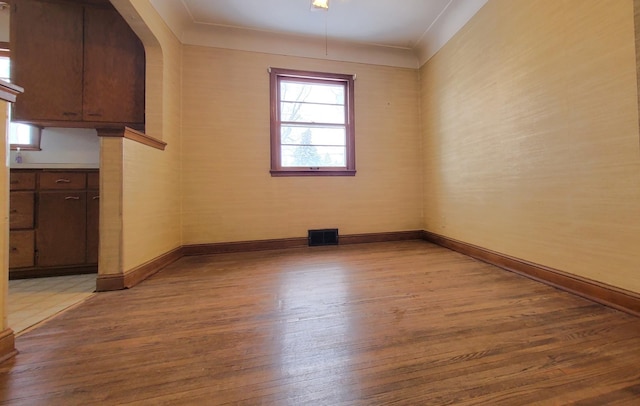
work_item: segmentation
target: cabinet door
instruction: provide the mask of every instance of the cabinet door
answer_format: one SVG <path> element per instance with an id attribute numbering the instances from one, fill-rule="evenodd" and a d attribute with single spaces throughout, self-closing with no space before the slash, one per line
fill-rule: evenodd
<path id="1" fill-rule="evenodd" d="M 99 237 L 99 191 L 89 191 L 87 194 L 87 257 L 86 262 L 89 264 L 96 264 L 98 261 Z"/>
<path id="2" fill-rule="evenodd" d="M 53 120 L 76 121 L 82 119 L 82 79 L 83 57 L 83 8 L 78 5 L 31 0 L 23 0 L 12 3 L 11 22 L 11 72 L 12 82 L 24 87 L 24 92 L 12 107 L 13 119 L 19 121 L 32 121 Z"/>
<path id="3" fill-rule="evenodd" d="M 120 15 L 112 8 L 99 8 L 85 7 L 84 46 L 84 75 L 83 112 L 85 121 L 128 123 L 144 123 L 145 102 L 144 98 L 145 80 L 145 63 L 144 48 L 140 40 Z"/>
<path id="4" fill-rule="evenodd" d="M 22 230 L 18 231 L 10 231 L 9 256 L 9 268 L 13 268 L 32 267 L 34 264 L 34 230 Z"/>
<path id="5" fill-rule="evenodd" d="M 54 192 L 40 192 L 38 204 L 38 225 L 36 234 L 37 266 L 58 266 L 80 264 L 85 263 L 86 253 L 86 192 L 66 191 L 56 191 Z"/>
<path id="6" fill-rule="evenodd" d="M 100 186 L 99 179 L 99 172 L 95 171 L 97 172 L 91 172 L 87 173 L 87 189 L 92 190 L 99 190 L 99 184 Z"/>
<path id="7" fill-rule="evenodd" d="M 10 229 L 30 229 L 34 227 L 34 192 L 10 192 L 10 213 L 9 217 Z"/>

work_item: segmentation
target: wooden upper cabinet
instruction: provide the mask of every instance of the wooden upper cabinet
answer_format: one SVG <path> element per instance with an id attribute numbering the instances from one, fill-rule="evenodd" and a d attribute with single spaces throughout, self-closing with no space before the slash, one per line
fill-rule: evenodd
<path id="1" fill-rule="evenodd" d="M 61 1 L 22 0 L 12 2 L 11 23 L 12 81 L 25 88 L 25 93 L 13 107 L 13 120 L 44 126 L 97 128 L 102 127 L 121 127 L 125 125 L 140 130 L 144 130 L 145 94 L 145 59 L 144 48 L 140 40 L 111 4 L 103 1 Z"/>
<path id="2" fill-rule="evenodd" d="M 145 82 L 145 55 L 142 43 L 121 16 L 113 9 L 94 8 L 86 7 L 84 19 L 84 72 L 83 117 L 85 121 L 136 123 L 144 122 L 145 102 L 144 98 Z"/>
<path id="3" fill-rule="evenodd" d="M 21 1 L 12 3 L 11 24 L 11 76 L 13 82 L 25 88 L 25 92 L 13 106 L 12 111 L 13 119 L 17 121 L 82 120 L 83 52 L 83 6 L 39 1 Z"/>

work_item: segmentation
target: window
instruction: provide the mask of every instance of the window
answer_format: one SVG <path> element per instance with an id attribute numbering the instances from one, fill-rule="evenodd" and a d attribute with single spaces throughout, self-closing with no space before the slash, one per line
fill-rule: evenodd
<path id="1" fill-rule="evenodd" d="M 355 176 L 354 117 L 354 80 L 352 75 L 310 72 L 270 68 L 271 105 L 271 176 Z"/>
<path id="2" fill-rule="evenodd" d="M 26 124 L 10 122 L 8 130 L 10 147 L 13 150 L 40 150 L 40 146 L 41 128 Z M 0 79 L 10 82 L 10 57 L 9 44 L 5 42 L 0 42 Z"/>
<path id="3" fill-rule="evenodd" d="M 41 128 L 31 125 L 19 123 L 12 123 L 9 124 L 9 141 L 11 150 L 34 151 L 40 151 Z"/>

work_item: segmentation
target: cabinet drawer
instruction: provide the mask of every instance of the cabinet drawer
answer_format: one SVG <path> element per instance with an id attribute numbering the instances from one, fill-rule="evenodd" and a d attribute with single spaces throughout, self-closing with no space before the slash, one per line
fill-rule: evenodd
<path id="1" fill-rule="evenodd" d="M 100 189 L 99 188 L 99 173 L 97 172 L 89 172 L 87 175 L 87 189 L 96 190 Z"/>
<path id="2" fill-rule="evenodd" d="M 10 229 L 30 229 L 34 227 L 34 202 L 35 192 L 10 192 L 10 213 L 9 217 Z"/>
<path id="3" fill-rule="evenodd" d="M 19 231 L 10 231 L 9 252 L 9 268 L 15 268 L 30 267 L 34 265 L 34 230 L 23 230 Z"/>
<path id="4" fill-rule="evenodd" d="M 10 190 L 34 190 L 36 182 L 36 174 L 33 172 L 18 172 L 10 171 Z"/>
<path id="5" fill-rule="evenodd" d="M 85 189 L 86 183 L 86 173 L 74 172 L 41 172 L 39 178 L 41 190 L 74 190 Z"/>

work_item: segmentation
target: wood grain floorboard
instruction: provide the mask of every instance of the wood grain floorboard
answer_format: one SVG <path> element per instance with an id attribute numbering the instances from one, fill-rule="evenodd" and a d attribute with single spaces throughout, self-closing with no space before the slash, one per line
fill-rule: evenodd
<path id="1" fill-rule="evenodd" d="M 131 290 L 101 293 L 16 339 L 20 355 L 0 366 L 0 405 L 145 405 L 149 404 L 240 405 L 605 405 L 631 405 L 640 403 L 640 319 L 586 300 L 423 241 L 396 242 L 184 257 Z"/>

